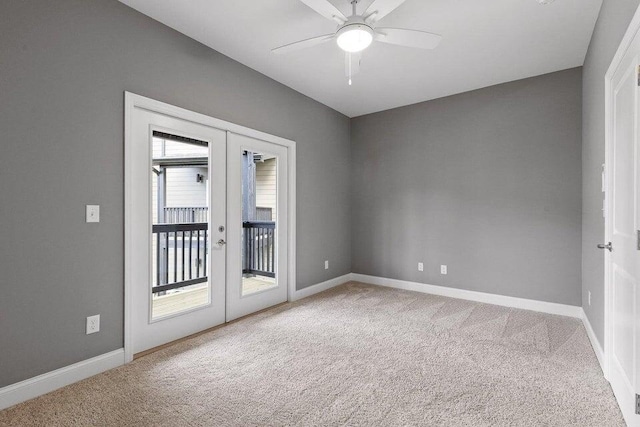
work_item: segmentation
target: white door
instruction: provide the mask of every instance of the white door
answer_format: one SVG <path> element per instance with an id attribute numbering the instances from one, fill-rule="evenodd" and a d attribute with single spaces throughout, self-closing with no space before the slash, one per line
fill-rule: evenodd
<path id="1" fill-rule="evenodd" d="M 135 354 L 209 328 L 225 322 L 226 234 L 226 132 L 135 107 L 131 120 L 131 142 L 127 152 L 130 175 L 126 180 L 130 196 L 130 217 L 127 227 L 131 237 L 127 255 L 132 304 L 129 309 L 132 350 Z"/>
<path id="2" fill-rule="evenodd" d="M 611 244 L 602 248 L 607 249 L 608 293 L 608 319 L 607 354 L 609 379 L 628 426 L 640 426 L 640 415 L 636 415 L 636 394 L 640 393 L 640 291 L 639 286 L 640 246 L 640 213 L 638 153 L 639 86 L 639 40 L 635 41 L 612 80 L 613 131 L 608 160 L 609 178 L 607 192 L 608 208 L 607 221 Z"/>
<path id="3" fill-rule="evenodd" d="M 228 137 L 227 159 L 228 173 L 227 223 L 228 227 L 227 310 L 227 322 L 265 308 L 287 301 L 288 293 L 287 249 L 288 235 L 288 166 L 287 149 L 282 146 L 229 132 Z"/>

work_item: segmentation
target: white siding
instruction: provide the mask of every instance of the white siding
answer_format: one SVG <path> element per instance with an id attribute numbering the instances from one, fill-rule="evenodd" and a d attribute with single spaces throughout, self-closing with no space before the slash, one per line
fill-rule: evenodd
<path id="1" fill-rule="evenodd" d="M 207 168 L 199 167 L 183 167 L 179 168 L 167 168 L 166 195 L 166 207 L 203 207 L 207 206 L 207 188 L 206 179 L 208 174 Z M 197 181 L 197 174 L 203 175 L 205 178 L 202 183 Z"/>
<path id="2" fill-rule="evenodd" d="M 204 167 L 173 167 L 166 169 L 166 196 L 165 201 L 166 207 L 208 207 L 207 192 L 208 169 Z M 208 155 L 208 147 L 194 145 L 153 137 L 153 158 L 168 157 L 202 157 Z M 157 204 L 158 176 L 152 172 L 152 200 L 153 222 L 157 224 L 158 218 Z M 197 178 L 198 173 L 204 176 L 204 182 L 198 182 Z M 163 142 L 164 144 L 164 157 L 163 154 Z"/>
<path id="3" fill-rule="evenodd" d="M 272 217 L 275 221 L 276 215 L 276 200 L 277 184 L 276 163 L 277 159 L 274 158 L 256 163 L 256 208 L 272 208 Z"/>

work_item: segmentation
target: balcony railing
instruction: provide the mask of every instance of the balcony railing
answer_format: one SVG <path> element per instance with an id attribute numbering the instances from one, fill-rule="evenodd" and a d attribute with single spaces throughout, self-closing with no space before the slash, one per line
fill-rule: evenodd
<path id="1" fill-rule="evenodd" d="M 275 256 L 275 241 L 276 223 L 272 221 L 247 221 L 243 223 L 243 274 L 252 274 L 269 277 L 275 277 L 275 267 L 276 263 Z"/>
<path id="2" fill-rule="evenodd" d="M 155 278 L 151 293 L 155 294 L 207 282 L 208 241 L 208 222 L 198 222 L 196 223 L 157 224 L 152 226 L 156 259 Z M 274 278 L 276 261 L 275 257 L 276 229 L 276 223 L 272 221 L 249 221 L 243 223 L 243 274 L 250 274 Z"/>
<path id="3" fill-rule="evenodd" d="M 204 223 L 208 221 L 208 207 L 164 207 L 164 223 L 170 224 L 187 223 Z"/>
<path id="4" fill-rule="evenodd" d="M 156 250 L 156 279 L 152 290 L 154 294 L 197 284 L 207 282 L 208 236 L 208 222 L 194 223 L 164 224 L 153 225 L 152 229 Z"/>

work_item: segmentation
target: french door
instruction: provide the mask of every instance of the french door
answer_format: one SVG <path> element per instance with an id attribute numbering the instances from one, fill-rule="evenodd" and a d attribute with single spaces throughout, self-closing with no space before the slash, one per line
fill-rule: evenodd
<path id="1" fill-rule="evenodd" d="M 127 287 L 127 353 L 133 355 L 286 301 L 288 297 L 288 248 L 289 228 L 288 181 L 289 162 L 287 147 L 145 108 L 134 108 L 129 114 L 129 138 L 126 145 L 127 231 L 126 267 Z"/>
<path id="2" fill-rule="evenodd" d="M 288 283 L 287 269 L 288 211 L 287 207 L 288 193 L 287 173 L 288 165 L 287 151 L 284 147 L 230 132 L 228 136 L 227 160 L 228 172 L 228 238 L 227 303 L 226 307 L 227 322 L 265 308 L 287 301 Z"/>
<path id="3" fill-rule="evenodd" d="M 226 215 L 226 132 L 175 118 L 135 108 L 132 120 L 133 143 L 131 149 L 132 175 L 128 181 L 132 192 L 129 230 L 132 234 L 131 252 L 136 261 L 131 266 L 132 299 L 131 316 L 133 354 L 138 353 L 225 322 L 226 235 L 224 227 Z"/>

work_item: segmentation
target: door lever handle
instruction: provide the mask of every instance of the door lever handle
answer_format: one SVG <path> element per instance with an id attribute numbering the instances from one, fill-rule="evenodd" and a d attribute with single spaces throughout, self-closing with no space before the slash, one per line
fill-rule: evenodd
<path id="1" fill-rule="evenodd" d="M 610 252 L 612 252 L 612 243 L 610 242 L 607 244 L 598 244 L 597 247 L 599 249 L 606 249 Z"/>
<path id="2" fill-rule="evenodd" d="M 227 242 L 223 239 L 219 239 L 217 243 L 220 246 L 224 246 L 226 243 Z"/>

